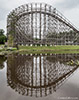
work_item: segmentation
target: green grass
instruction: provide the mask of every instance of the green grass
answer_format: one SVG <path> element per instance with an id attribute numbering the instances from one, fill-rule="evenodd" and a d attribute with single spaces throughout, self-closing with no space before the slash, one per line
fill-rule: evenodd
<path id="1" fill-rule="evenodd" d="M 15 48 L 10 49 L 8 48 L 4 48 L 1 50 L 0 51 L 0 56 L 2 54 L 6 55 L 4 54 L 8 54 L 12 52 L 13 54 L 13 52 L 15 53 L 28 54 L 32 54 L 30 53 L 35 54 L 36 53 L 37 54 L 41 54 L 39 53 L 45 54 L 45 53 L 49 54 L 52 53 L 61 54 L 74 53 L 79 53 L 79 47 L 77 44 L 76 46 L 72 45 L 59 45 L 55 46 L 19 46 L 19 50 L 18 50 Z"/>
<path id="2" fill-rule="evenodd" d="M 17 51 L 17 49 L 16 48 L 8 47 L 4 47 L 4 45 L 0 45 L 1 46 L 0 51 L 0 56 L 4 55 L 11 54 Z"/>
<path id="3" fill-rule="evenodd" d="M 64 45 L 66 46 L 62 45 L 60 46 L 58 45 L 56 46 L 19 46 L 20 51 L 21 50 L 26 50 L 24 49 L 29 50 L 79 50 L 79 46 L 77 45 L 78 46 L 70 45 Z"/>
<path id="4" fill-rule="evenodd" d="M 4 46 L 4 44 L 0 44 L 0 46 Z"/>
<path id="5" fill-rule="evenodd" d="M 79 54 L 79 51 L 47 51 L 49 52 L 45 51 L 19 51 L 20 54 L 51 54 L 49 53 L 56 54 Z"/>
<path id="6" fill-rule="evenodd" d="M 67 53 L 79 53 L 79 46 L 77 45 L 78 46 L 70 45 L 64 45 L 60 46 L 58 45 L 56 46 L 19 46 L 19 52 L 22 53 L 37 53 L 37 54 L 41 53 L 45 54 L 46 53 L 62 53 L 60 54 Z"/>

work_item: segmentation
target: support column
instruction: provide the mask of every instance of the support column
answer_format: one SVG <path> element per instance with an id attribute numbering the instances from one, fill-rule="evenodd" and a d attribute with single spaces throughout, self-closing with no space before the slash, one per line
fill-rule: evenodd
<path id="1" fill-rule="evenodd" d="M 35 12 L 36 10 L 35 17 L 35 37 L 37 40 L 37 2 L 35 5 Z"/>
<path id="2" fill-rule="evenodd" d="M 32 40 L 33 38 L 33 11 L 32 13 L 33 7 L 32 6 L 34 5 L 31 4 L 31 28 Z"/>
<path id="3" fill-rule="evenodd" d="M 47 5 L 45 3 L 45 9 L 44 7 L 45 12 L 44 17 L 44 25 L 43 34 L 43 39 L 45 34 L 46 36 L 45 32 L 46 34 L 46 7 Z"/>
<path id="4" fill-rule="evenodd" d="M 39 37 L 41 41 L 41 12 L 42 4 L 40 4 L 40 28 Z"/>

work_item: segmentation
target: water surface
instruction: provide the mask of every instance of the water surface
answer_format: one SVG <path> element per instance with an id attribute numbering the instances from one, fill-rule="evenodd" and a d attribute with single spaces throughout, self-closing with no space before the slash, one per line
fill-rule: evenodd
<path id="1" fill-rule="evenodd" d="M 66 99 L 73 100 L 79 100 L 79 70 L 78 66 L 74 65 L 68 65 L 68 62 L 72 60 L 74 61 L 78 61 L 79 59 L 79 54 L 59 54 L 41 55 L 29 55 L 18 54 L 14 55 L 9 55 L 7 58 L 7 59 L 3 57 L 0 58 L 0 100 L 63 100 L 61 99 L 68 100 Z"/>

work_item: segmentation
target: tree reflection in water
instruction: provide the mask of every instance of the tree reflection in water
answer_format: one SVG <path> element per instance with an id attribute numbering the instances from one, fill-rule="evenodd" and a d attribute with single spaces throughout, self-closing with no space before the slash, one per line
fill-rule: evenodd
<path id="1" fill-rule="evenodd" d="M 60 54 L 46 55 L 48 56 L 42 55 L 43 56 L 39 55 L 31 55 L 33 56 L 27 55 L 22 55 L 16 54 L 18 55 L 12 55 L 8 56 L 7 65 L 7 78 L 8 84 L 9 86 L 20 94 L 28 96 L 34 96 L 39 97 L 46 96 L 57 90 L 71 74 L 78 68 L 77 66 L 73 66 L 67 65 L 67 62 L 71 60 L 76 60 L 76 59 L 78 60 L 79 59 L 79 55 L 77 54 Z"/>
<path id="2" fill-rule="evenodd" d="M 7 58 L 3 56 L 0 56 L 0 69 L 1 71 L 4 67 L 4 62 L 5 62 Z"/>

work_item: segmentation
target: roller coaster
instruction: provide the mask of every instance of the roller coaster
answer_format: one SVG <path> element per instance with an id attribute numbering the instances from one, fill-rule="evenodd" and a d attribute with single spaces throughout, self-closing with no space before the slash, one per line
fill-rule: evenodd
<path id="1" fill-rule="evenodd" d="M 23 5 L 22 5 L 17 8 L 16 8 L 11 12 L 10 13 L 7 18 L 7 35 L 9 39 L 9 35 L 12 35 L 13 37 L 14 44 L 16 44 L 16 43 L 20 45 L 39 45 L 37 44 L 42 45 L 78 45 L 79 43 L 79 30 L 62 14 L 55 8 L 54 8 L 50 5 L 42 3 L 31 3 Z"/>

